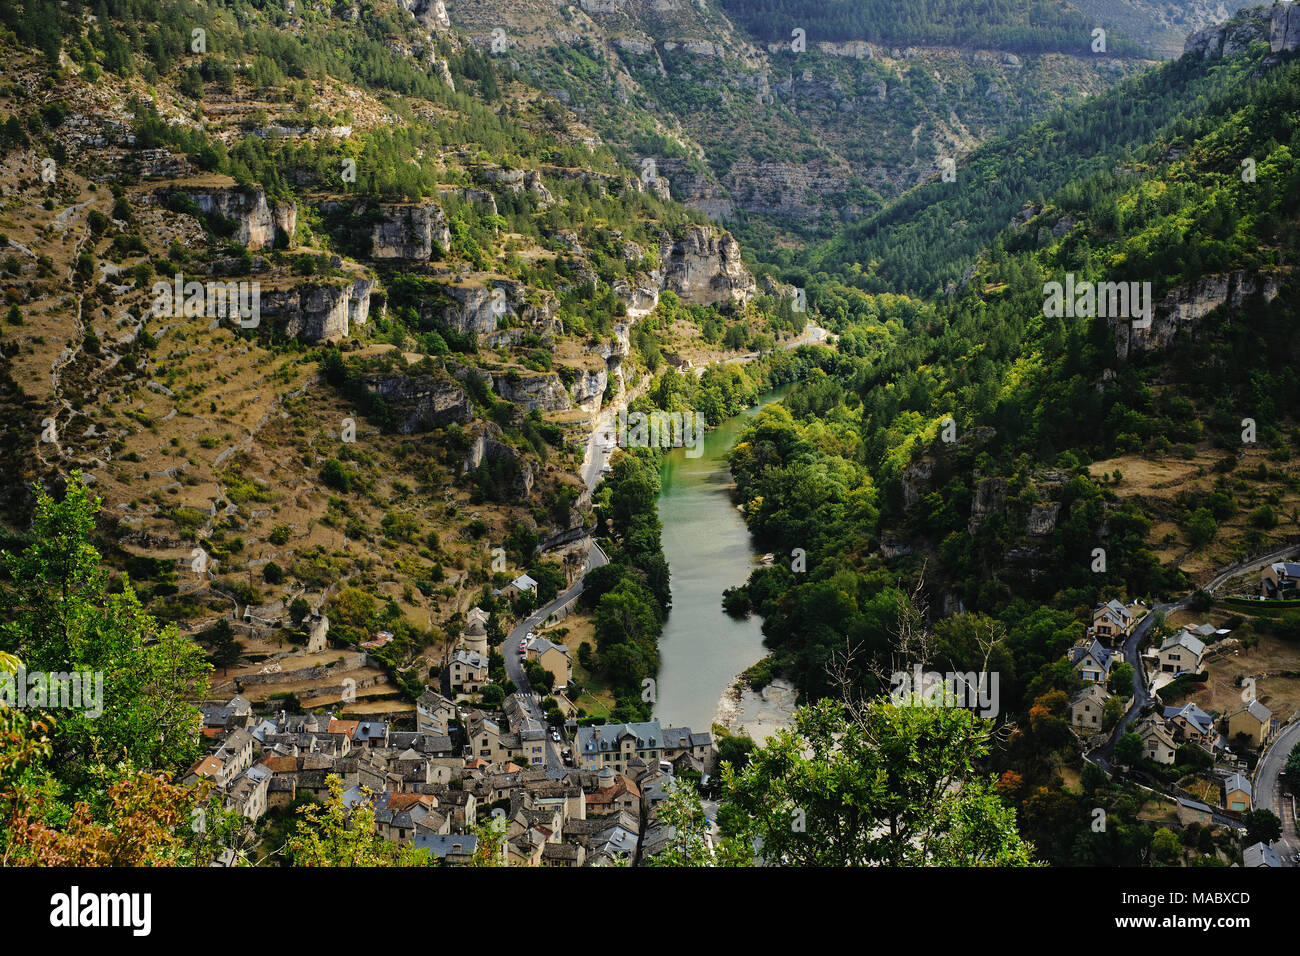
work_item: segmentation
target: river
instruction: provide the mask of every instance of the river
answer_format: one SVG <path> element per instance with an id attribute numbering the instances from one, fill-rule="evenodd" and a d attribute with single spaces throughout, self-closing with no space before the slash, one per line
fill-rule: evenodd
<path id="1" fill-rule="evenodd" d="M 705 434 L 701 457 L 688 458 L 681 447 L 668 452 L 661 467 L 661 489 L 658 502 L 664 552 L 671 571 L 672 608 L 659 642 L 661 665 L 657 680 L 655 714 L 665 725 L 687 726 L 700 733 L 710 728 L 721 696 L 738 674 L 765 656 L 759 617 L 735 620 L 721 610 L 723 590 L 744 583 L 756 565 L 756 555 L 741 515 L 729 498 L 733 483 L 726 458 L 743 430 L 762 406 L 780 399 L 791 386 L 783 386 L 761 396 L 760 402 Z"/>

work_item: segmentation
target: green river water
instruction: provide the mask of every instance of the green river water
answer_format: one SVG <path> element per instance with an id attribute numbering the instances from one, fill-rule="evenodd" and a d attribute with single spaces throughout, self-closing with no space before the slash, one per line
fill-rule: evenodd
<path id="1" fill-rule="evenodd" d="M 660 643 L 661 668 L 657 678 L 655 714 L 666 726 L 688 726 L 698 732 L 710 729 L 720 696 L 739 673 L 765 656 L 758 616 L 736 621 L 721 611 L 721 596 L 724 589 L 744 583 L 757 562 L 742 516 L 730 499 L 732 481 L 726 458 L 744 428 L 762 406 L 780 399 L 790 386 L 784 386 L 761 396 L 759 405 L 742 412 L 706 434 L 700 458 L 686 458 L 685 449 L 674 449 L 665 456 L 658 506 L 663 528 L 663 547 L 671 572 L 672 606 Z"/>

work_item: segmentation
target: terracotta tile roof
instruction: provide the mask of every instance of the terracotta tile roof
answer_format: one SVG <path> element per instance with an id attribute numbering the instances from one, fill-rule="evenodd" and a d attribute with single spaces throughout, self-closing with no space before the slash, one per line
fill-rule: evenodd
<path id="1" fill-rule="evenodd" d="M 341 720 L 336 718 L 330 720 L 326 732 L 332 734 L 344 734 L 350 738 L 354 736 L 360 722 L 359 720 Z"/>
<path id="2" fill-rule="evenodd" d="M 608 789 L 598 789 L 586 795 L 586 804 L 600 806 L 614 801 L 626 793 L 640 800 L 640 793 L 636 785 L 623 775 L 619 775 L 615 780 L 614 786 Z"/>
<path id="3" fill-rule="evenodd" d="M 197 761 L 187 772 L 187 776 L 190 772 L 201 777 L 210 777 L 215 775 L 220 772 L 224 763 L 213 756 L 207 756 Z"/>

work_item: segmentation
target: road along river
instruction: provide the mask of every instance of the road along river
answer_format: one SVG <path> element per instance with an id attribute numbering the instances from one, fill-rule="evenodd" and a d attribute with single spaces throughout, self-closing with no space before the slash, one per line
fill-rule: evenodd
<path id="1" fill-rule="evenodd" d="M 779 399 L 791 386 L 784 386 L 760 396 L 759 404 L 729 419 L 705 435 L 701 457 L 687 458 L 683 448 L 672 449 L 665 457 L 661 471 L 662 485 L 658 501 L 664 552 L 671 571 L 672 607 L 659 643 L 661 662 L 656 688 L 655 716 L 671 726 L 688 726 L 697 731 L 709 730 L 721 696 L 739 673 L 765 656 L 758 616 L 735 621 L 721 610 L 722 591 L 745 582 L 757 562 L 742 516 L 730 499 L 732 480 L 726 458 L 742 432 L 761 407 Z"/>

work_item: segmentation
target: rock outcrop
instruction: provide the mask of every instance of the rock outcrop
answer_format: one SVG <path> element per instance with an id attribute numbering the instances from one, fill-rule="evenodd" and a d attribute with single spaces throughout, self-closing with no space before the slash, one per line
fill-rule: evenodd
<path id="1" fill-rule="evenodd" d="M 264 319 L 281 328 L 290 337 L 309 342 L 329 341 L 348 337 L 352 324 L 363 324 L 368 320 L 370 297 L 375 287 L 375 281 L 366 277 L 342 284 L 302 284 L 283 289 L 261 290 L 261 314 Z"/>
<path id="2" fill-rule="evenodd" d="M 1044 536 L 1052 533 L 1056 526 L 1061 507 L 1060 502 L 1050 502 L 1042 505 L 1036 505 L 1031 508 L 1026 520 L 1025 534 L 1033 536 Z"/>
<path id="3" fill-rule="evenodd" d="M 660 243 L 661 288 L 671 290 L 688 304 L 715 304 L 727 301 L 746 301 L 756 292 L 756 283 L 741 261 L 740 246 L 728 232 L 717 233 L 705 226 L 690 226 L 682 238 L 675 240 L 666 238 Z"/>
<path id="4" fill-rule="evenodd" d="M 430 30 L 446 30 L 450 28 L 450 20 L 443 0 L 399 0 L 399 6 L 411 13 L 422 26 Z"/>
<path id="5" fill-rule="evenodd" d="M 292 203 L 276 204 L 274 209 L 267 203 L 262 187 L 170 187 L 163 191 L 167 200 L 179 193 L 192 201 L 205 216 L 218 216 L 234 224 L 232 239 L 248 249 L 255 251 L 274 247 L 278 227 L 290 239 L 296 226 L 296 205 Z"/>
<path id="6" fill-rule="evenodd" d="M 655 285 L 647 280 L 619 278 L 615 280 L 611 287 L 614 294 L 623 302 L 631 316 L 639 316 L 647 314 L 654 309 L 658 302 L 659 290 Z"/>
<path id="7" fill-rule="evenodd" d="M 1261 7 L 1242 11 L 1226 22 L 1214 24 L 1191 34 L 1184 43 L 1184 51 L 1205 58 L 1228 57 L 1243 51 L 1253 43 L 1266 39 L 1270 40 L 1274 52 L 1296 48 L 1296 41 L 1300 38 L 1292 34 L 1290 47 L 1286 47 L 1288 28 L 1300 31 L 1300 17 L 1290 11 L 1290 4 L 1277 4 L 1271 10 Z"/>
<path id="8" fill-rule="evenodd" d="M 531 465 L 514 449 L 493 437 L 500 434 L 500 430 L 495 424 L 490 424 L 473 439 L 462 469 L 467 472 L 480 468 L 485 462 L 508 461 L 513 469 L 517 469 L 516 486 L 514 490 L 522 496 L 527 496 L 532 490 L 534 479 Z"/>
<path id="9" fill-rule="evenodd" d="M 559 303 L 554 294 L 546 290 L 529 290 L 521 283 L 515 280 L 491 279 L 487 285 L 447 285 L 443 290 L 451 302 L 443 308 L 442 319 L 451 327 L 467 335 L 490 336 L 497 331 L 500 320 L 510 318 L 533 330 L 553 331 L 552 321 L 558 311 Z"/>
<path id="10" fill-rule="evenodd" d="M 412 434 L 452 424 L 465 424 L 473 419 L 473 407 L 465 393 L 454 381 L 433 375 L 372 373 L 363 375 L 361 380 L 370 391 L 382 397 L 394 415 L 396 430 L 403 434 Z"/>
<path id="11" fill-rule="evenodd" d="M 1251 295 L 1261 294 L 1269 302 L 1279 294 L 1280 280 L 1275 276 L 1238 272 L 1203 277 L 1197 281 L 1171 291 L 1156 305 L 1150 326 L 1146 328 L 1136 328 L 1131 320 L 1112 320 L 1116 344 L 1116 357 L 1123 359 L 1133 354 L 1166 347 L 1173 341 L 1180 328 L 1193 328 L 1207 314 L 1223 305 L 1239 309 Z"/>
<path id="12" fill-rule="evenodd" d="M 465 334 L 488 335 L 496 331 L 500 319 L 508 314 L 514 314 L 514 308 L 504 290 L 498 296 L 494 290 L 499 286 L 449 286 L 444 289 L 453 302 L 444 309 L 443 318 L 449 326 Z"/>
<path id="13" fill-rule="evenodd" d="M 518 194 L 526 192 L 532 193 L 536 198 L 538 205 L 543 207 L 554 202 L 554 198 L 544 185 L 539 174 L 534 170 L 510 169 L 499 167 L 482 167 L 476 172 L 486 182 L 503 186 L 511 192 Z"/>
<path id="14" fill-rule="evenodd" d="M 598 407 L 609 381 L 608 372 L 604 368 L 595 370 L 579 369 L 570 390 L 574 404 L 595 411 Z"/>
<path id="15" fill-rule="evenodd" d="M 1269 39 L 1272 52 L 1293 52 L 1300 48 L 1300 12 L 1292 2 L 1276 4 L 1272 7 Z"/>
<path id="16" fill-rule="evenodd" d="M 608 373 L 604 368 L 596 370 L 575 369 L 572 386 L 567 389 L 561 376 L 555 373 L 498 373 L 492 377 L 493 390 L 503 398 L 516 404 L 527 414 L 536 409 L 543 412 L 568 410 L 577 405 L 587 407 L 594 401 L 599 402 L 608 381 Z"/>
<path id="17" fill-rule="evenodd" d="M 567 410 L 572 407 L 571 397 L 558 376 L 553 374 L 521 374 L 516 371 L 494 375 L 493 379 L 495 391 L 503 398 L 516 404 L 527 414 L 534 410 L 547 411 Z"/>
<path id="18" fill-rule="evenodd" d="M 1007 482 L 1005 478 L 996 477 L 980 479 L 971 508 L 971 514 L 968 526 L 969 533 L 974 534 L 989 515 L 1002 512 L 1005 507 L 1005 497 Z"/>
<path id="19" fill-rule="evenodd" d="M 435 249 L 448 249 L 451 240 L 447 219 L 441 207 L 432 201 L 418 204 L 383 204 L 378 208 L 382 218 L 372 226 L 371 241 L 371 258 L 419 262 L 426 262 L 433 258 Z"/>
<path id="20" fill-rule="evenodd" d="M 932 480 L 935 472 L 937 463 L 935 459 L 926 457 L 918 459 L 909 463 L 903 470 L 901 481 L 905 507 L 910 509 L 918 502 Z"/>

